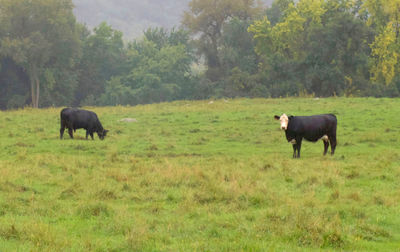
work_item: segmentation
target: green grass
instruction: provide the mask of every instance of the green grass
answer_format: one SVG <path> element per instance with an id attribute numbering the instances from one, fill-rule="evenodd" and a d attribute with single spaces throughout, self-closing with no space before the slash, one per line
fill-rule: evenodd
<path id="1" fill-rule="evenodd" d="M 77 130 L 75 139 L 71 140 L 67 133 L 64 140 L 59 139 L 59 108 L 35 110 L 29 108 L 15 111 L 0 112 L 0 251 L 293 251 L 347 250 L 358 251 L 397 251 L 400 246 L 400 99 L 350 98 L 300 99 L 260 99 L 218 100 L 211 104 L 206 101 L 191 102 L 187 101 L 132 107 L 89 108 L 97 113 L 104 127 L 110 130 L 110 135 L 103 141 L 84 140 L 85 130 Z M 322 156 L 323 143 L 303 142 L 301 159 L 292 159 L 292 147 L 288 143 L 273 116 L 282 114 L 309 115 L 323 113 L 336 113 L 338 120 L 338 144 L 335 156 Z M 118 122 L 125 117 L 137 118 L 137 123 Z"/>

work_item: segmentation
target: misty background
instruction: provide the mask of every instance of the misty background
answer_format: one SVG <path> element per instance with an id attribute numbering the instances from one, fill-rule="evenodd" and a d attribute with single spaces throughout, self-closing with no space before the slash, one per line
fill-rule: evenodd
<path id="1" fill-rule="evenodd" d="M 78 21 L 87 25 L 91 29 L 97 26 L 101 23 L 105 21 L 115 29 L 122 31 L 126 40 L 141 37 L 146 29 L 153 27 L 163 27 L 169 29 L 180 26 L 184 10 L 188 9 L 189 0 L 148 0 L 144 1 L 138 0 L 72 0 L 75 6 L 74 11 Z M 263 0 L 262 3 L 266 6 L 271 4 L 273 0 Z"/>

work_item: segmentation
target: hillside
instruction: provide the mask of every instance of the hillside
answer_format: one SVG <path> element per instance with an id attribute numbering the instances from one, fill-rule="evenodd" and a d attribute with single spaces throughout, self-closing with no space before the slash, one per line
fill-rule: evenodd
<path id="1" fill-rule="evenodd" d="M 288 99 L 244 99 L 208 101 L 184 101 L 140 106 L 94 107 L 89 108 L 97 113 L 104 127 L 110 131 L 105 140 L 84 140 L 85 130 L 76 130 L 75 139 L 59 139 L 59 108 L 37 109 L 28 108 L 0 113 L 0 251 L 397 251 L 400 246 L 400 139 L 399 99 L 345 98 L 313 99 L 300 98 Z M 323 143 L 303 142 L 301 159 L 292 159 L 292 148 L 272 116 L 283 112 L 296 115 L 307 115 L 334 112 L 338 119 L 338 145 L 335 156 L 323 156 Z M 136 118 L 134 123 L 120 122 L 126 117 Z"/>
<path id="2" fill-rule="evenodd" d="M 77 17 L 78 21 L 86 24 L 91 28 L 95 27 L 101 22 L 105 21 L 111 25 L 115 29 L 123 31 L 126 39 L 129 39 L 141 36 L 142 31 L 150 27 L 160 27 L 171 28 L 175 26 L 179 26 L 182 14 L 190 1 L 191 0 L 151 0 L 147 1 L 135 0 L 73 0 L 76 7 L 74 12 Z M 265 0 L 262 2 L 269 3 L 273 0 Z"/>

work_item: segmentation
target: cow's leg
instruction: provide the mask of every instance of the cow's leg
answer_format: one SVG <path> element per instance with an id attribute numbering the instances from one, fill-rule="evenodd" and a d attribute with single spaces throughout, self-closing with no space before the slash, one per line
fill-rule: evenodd
<path id="1" fill-rule="evenodd" d="M 70 138 L 74 139 L 73 138 L 73 132 L 72 128 L 68 128 L 68 131 Z"/>
<path id="2" fill-rule="evenodd" d="M 329 141 L 327 140 L 323 140 L 324 146 L 324 151 L 323 155 L 326 155 L 329 145 Z"/>
<path id="3" fill-rule="evenodd" d="M 94 137 L 93 132 L 90 132 L 91 139 L 94 140 Z"/>
<path id="4" fill-rule="evenodd" d="M 302 141 L 302 138 L 298 138 L 297 140 L 296 138 L 297 146 L 297 158 L 300 158 L 300 153 Z"/>
<path id="5" fill-rule="evenodd" d="M 87 129 L 86 132 L 86 140 L 88 140 L 89 131 Z"/>
<path id="6" fill-rule="evenodd" d="M 64 121 L 62 120 L 61 120 L 60 135 L 60 139 L 64 138 L 63 137 L 64 132 L 65 130 L 65 126 L 66 126 Z"/>
<path id="7" fill-rule="evenodd" d="M 337 144 L 336 135 L 332 136 L 329 136 L 329 139 L 331 147 L 331 155 L 334 155 L 336 146 Z"/>
<path id="8" fill-rule="evenodd" d="M 292 144 L 293 148 L 293 158 L 296 158 L 296 156 L 297 144 Z"/>

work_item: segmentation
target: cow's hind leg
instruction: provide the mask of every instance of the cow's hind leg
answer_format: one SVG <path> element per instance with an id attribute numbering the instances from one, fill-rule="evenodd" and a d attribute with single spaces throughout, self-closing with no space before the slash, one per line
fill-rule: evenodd
<path id="1" fill-rule="evenodd" d="M 334 155 L 337 143 L 336 135 L 332 136 L 329 136 L 329 139 L 331 147 L 331 155 Z"/>
<path id="2" fill-rule="evenodd" d="M 324 151 L 323 155 L 326 155 L 328 150 L 329 145 L 329 141 L 327 140 L 323 140 L 324 146 Z"/>
<path id="3" fill-rule="evenodd" d="M 296 139 L 297 145 L 297 158 L 300 158 L 300 153 L 302 141 L 302 138 L 298 138 L 300 139 Z"/>
<path id="4" fill-rule="evenodd" d="M 60 135 L 60 139 L 64 138 L 63 137 L 63 136 L 65 129 L 66 125 L 65 121 L 61 120 Z"/>
<path id="5" fill-rule="evenodd" d="M 92 140 L 94 140 L 94 136 L 92 131 L 90 134 Z"/>

